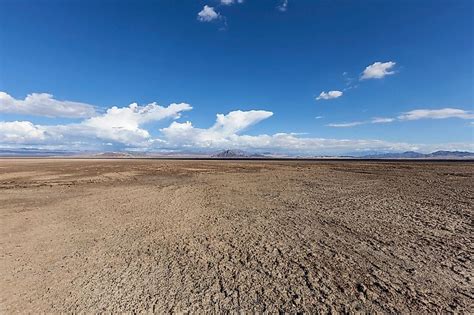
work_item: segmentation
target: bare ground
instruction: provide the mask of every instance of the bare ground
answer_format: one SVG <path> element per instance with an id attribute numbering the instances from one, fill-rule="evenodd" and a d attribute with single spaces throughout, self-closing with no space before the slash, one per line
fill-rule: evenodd
<path id="1" fill-rule="evenodd" d="M 474 168 L 472 163 L 278 162 L 115 160 L 88 160 L 0 159 L 0 312 L 92 312 L 105 311 L 202 312 L 245 311 L 268 312 L 356 312 L 417 313 L 453 311 L 463 313 L 474 313 L 473 258 Z"/>

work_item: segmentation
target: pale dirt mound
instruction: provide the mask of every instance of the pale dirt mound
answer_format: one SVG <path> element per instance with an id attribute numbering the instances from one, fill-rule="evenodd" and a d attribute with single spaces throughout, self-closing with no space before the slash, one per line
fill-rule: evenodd
<path id="1" fill-rule="evenodd" d="M 94 312 L 103 311 L 202 312 L 206 311 L 309 312 L 441 312 L 448 311 L 473 313 L 473 243 L 474 169 L 472 163 L 280 162 L 113 160 L 4 160 L 0 161 L 0 312 Z"/>

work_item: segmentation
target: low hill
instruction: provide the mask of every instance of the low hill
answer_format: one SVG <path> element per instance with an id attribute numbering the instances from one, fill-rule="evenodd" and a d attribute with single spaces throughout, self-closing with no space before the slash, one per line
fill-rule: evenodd
<path id="1" fill-rule="evenodd" d="M 412 151 L 407 151 L 402 153 L 392 153 L 376 154 L 363 156 L 360 158 L 375 159 L 474 159 L 474 153 L 465 151 L 438 151 L 426 154 L 421 153 Z"/>

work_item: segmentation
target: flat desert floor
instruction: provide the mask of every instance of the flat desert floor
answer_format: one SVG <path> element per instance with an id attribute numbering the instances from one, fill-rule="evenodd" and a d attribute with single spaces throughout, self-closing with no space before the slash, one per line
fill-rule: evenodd
<path id="1" fill-rule="evenodd" d="M 412 313 L 449 311 L 473 313 L 474 297 L 473 272 L 474 242 L 474 163 L 419 162 L 241 161 L 19 159 L 2 159 L 0 166 L 0 312 L 97 312 L 101 311 L 202 312 L 392 312 Z"/>

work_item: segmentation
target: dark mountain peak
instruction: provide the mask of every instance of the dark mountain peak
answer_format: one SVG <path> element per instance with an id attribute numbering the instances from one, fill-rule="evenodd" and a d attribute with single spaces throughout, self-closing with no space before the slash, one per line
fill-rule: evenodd
<path id="1" fill-rule="evenodd" d="M 265 155 L 259 154 L 254 154 L 246 152 L 242 150 L 236 149 L 228 149 L 230 150 L 225 150 L 213 155 L 212 157 L 221 158 L 249 158 L 247 157 L 254 158 L 265 157 Z"/>
<path id="2" fill-rule="evenodd" d="M 224 150 L 212 156 L 214 157 L 227 158 L 238 157 L 247 157 L 250 155 L 245 152 L 245 151 L 234 149 L 236 150 Z"/>

